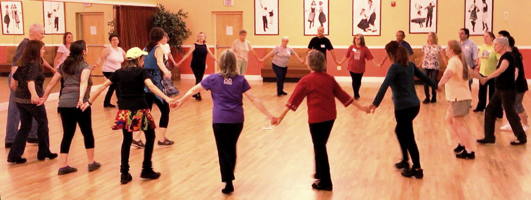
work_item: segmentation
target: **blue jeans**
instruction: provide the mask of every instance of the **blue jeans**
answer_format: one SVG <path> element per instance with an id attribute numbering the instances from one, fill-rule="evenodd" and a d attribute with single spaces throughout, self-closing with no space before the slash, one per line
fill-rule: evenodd
<path id="1" fill-rule="evenodd" d="M 13 143 L 15 139 L 15 137 L 18 131 L 20 122 L 20 116 L 19 111 L 14 101 L 15 97 L 15 92 L 14 92 L 10 90 L 9 102 L 8 107 L 8 113 L 7 117 L 6 132 L 5 143 Z M 29 134 L 29 138 L 37 138 L 37 123 L 35 119 L 33 119 L 31 130 Z M 10 82 L 10 77 L 8 77 L 8 86 Z"/>

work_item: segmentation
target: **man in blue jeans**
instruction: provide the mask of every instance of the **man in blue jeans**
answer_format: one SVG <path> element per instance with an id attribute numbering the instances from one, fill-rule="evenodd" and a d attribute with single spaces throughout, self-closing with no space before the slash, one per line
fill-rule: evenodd
<path id="1" fill-rule="evenodd" d="M 6 129 L 5 146 L 6 148 L 10 148 L 18 131 L 20 122 L 20 115 L 17 107 L 14 101 L 15 97 L 15 92 L 13 91 L 17 88 L 11 88 L 10 92 L 8 109 L 8 113 Z M 33 24 L 30 28 L 29 38 L 25 38 L 21 41 L 17 47 L 13 60 L 11 69 L 11 73 L 9 74 L 8 83 L 11 87 L 12 76 L 15 72 L 18 67 L 17 64 L 18 61 L 21 57 L 26 46 L 30 40 L 37 40 L 41 41 L 44 37 L 42 25 Z M 38 143 L 37 134 L 37 122 L 33 119 L 31 131 L 27 140 L 30 143 Z M 54 72 L 54 70 L 47 62 L 43 60 L 45 66 Z"/>

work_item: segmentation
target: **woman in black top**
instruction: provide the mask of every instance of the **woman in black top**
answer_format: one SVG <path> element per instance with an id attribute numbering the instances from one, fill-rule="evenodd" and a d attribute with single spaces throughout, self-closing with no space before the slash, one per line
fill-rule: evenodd
<path id="1" fill-rule="evenodd" d="M 183 63 L 186 59 L 192 55 L 191 68 L 194 74 L 196 80 L 195 84 L 200 83 L 203 78 L 206 68 L 206 58 L 207 54 L 211 56 L 214 60 L 215 63 L 216 58 L 207 46 L 206 41 L 206 36 L 202 31 L 197 35 L 197 39 L 193 46 L 190 49 L 177 64 L 178 66 Z M 194 98 L 199 101 L 202 99 L 200 93 L 198 93 L 193 95 Z"/>
<path id="2" fill-rule="evenodd" d="M 24 152 L 27 138 L 32 126 L 33 119 L 37 120 L 38 126 L 37 132 L 39 141 L 38 146 L 39 148 L 37 156 L 38 160 L 43 160 L 46 158 L 53 159 L 57 157 L 57 153 L 52 153 L 49 149 L 49 134 L 48 123 L 45 106 L 42 103 L 40 98 L 43 94 L 43 84 L 45 79 L 42 66 L 43 61 L 42 57 L 45 51 L 43 42 L 36 40 L 29 41 L 19 62 L 19 67 L 13 76 L 14 80 L 10 84 L 18 84 L 17 86 L 11 85 L 16 88 L 15 95 L 15 101 L 19 110 L 21 125 L 8 156 L 8 162 L 20 164 L 26 162 L 26 159 L 21 157 Z"/>
<path id="3" fill-rule="evenodd" d="M 168 102 L 174 101 L 167 96 L 156 86 L 155 86 L 142 67 L 143 65 L 143 56 L 149 54 L 136 47 L 128 50 L 126 54 L 127 60 L 122 64 L 122 68 L 116 71 L 111 78 L 104 83 L 89 100 L 89 106 L 99 96 L 102 91 L 112 84 L 116 84 L 118 89 L 118 104 L 119 110 L 117 114 L 113 130 L 122 130 L 124 136 L 121 151 L 121 184 L 126 184 L 133 179 L 129 172 L 129 160 L 130 148 L 132 141 L 132 133 L 136 131 L 143 131 L 145 135 L 146 139 L 144 154 L 143 168 L 141 174 L 141 178 L 150 179 L 156 179 L 160 177 L 160 172 L 153 172 L 151 159 L 155 140 L 155 123 L 150 113 L 149 107 L 145 97 L 144 86 L 156 95 Z M 84 104 L 82 110 L 86 109 L 88 105 Z"/>
<path id="4" fill-rule="evenodd" d="M 496 114 L 499 107 L 502 106 L 505 111 L 507 119 L 517 139 L 517 140 L 511 142 L 510 145 L 521 145 L 527 143 L 527 138 L 519 117 L 515 109 L 515 98 L 516 94 L 515 73 L 519 71 L 516 67 L 513 54 L 510 50 L 509 42 L 507 38 L 497 38 L 494 42 L 494 49 L 498 54 L 502 55 L 498 63 L 497 70 L 488 76 L 486 77 L 480 78 L 480 83 L 484 84 L 489 80 L 495 78 L 496 82 L 496 86 L 494 94 L 489 103 L 486 109 L 484 127 L 485 133 L 485 137 L 476 141 L 482 144 L 495 143 L 495 128 Z"/>

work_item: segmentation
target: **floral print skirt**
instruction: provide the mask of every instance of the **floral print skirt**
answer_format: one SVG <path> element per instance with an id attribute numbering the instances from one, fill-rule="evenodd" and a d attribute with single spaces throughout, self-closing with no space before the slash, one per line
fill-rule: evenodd
<path id="1" fill-rule="evenodd" d="M 155 129 L 156 127 L 155 123 L 149 109 L 141 109 L 136 111 L 126 110 L 119 110 L 116 115 L 114 126 L 111 129 L 116 130 L 124 129 L 128 131 L 128 132 L 143 131 L 151 129 Z"/>

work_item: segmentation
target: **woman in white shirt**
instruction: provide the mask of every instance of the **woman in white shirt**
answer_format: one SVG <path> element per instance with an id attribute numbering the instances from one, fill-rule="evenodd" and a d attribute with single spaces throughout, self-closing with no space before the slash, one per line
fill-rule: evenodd
<path id="1" fill-rule="evenodd" d="M 54 68 L 57 70 L 59 67 L 69 55 L 70 53 L 70 46 L 73 41 L 73 34 L 70 32 L 66 32 L 63 36 L 63 45 L 59 46 L 57 50 L 57 52 L 54 59 Z"/>
<path id="2" fill-rule="evenodd" d="M 101 57 L 98 64 L 102 66 L 102 71 L 104 75 L 107 79 L 110 79 L 115 71 L 121 68 L 122 63 L 125 59 L 125 52 L 122 48 L 118 46 L 119 44 L 119 38 L 117 34 L 110 34 L 109 39 L 111 45 L 103 50 Z M 110 101 L 115 90 L 115 84 L 110 85 L 104 100 L 104 107 L 109 107 L 113 108 L 117 106 L 110 103 Z"/>
<path id="3" fill-rule="evenodd" d="M 466 159 L 475 159 L 475 142 L 466 124 L 466 120 L 464 119 L 469 112 L 472 98 L 468 85 L 469 75 L 469 69 L 466 65 L 459 42 L 455 40 L 448 41 L 448 48 L 445 52 L 449 58 L 447 67 L 439 83 L 439 88 L 445 86 L 446 99 L 447 99 L 450 105 L 448 108 L 446 119 L 450 127 L 450 131 L 454 139 L 458 141 L 458 145 L 454 150 L 457 158 Z"/>

